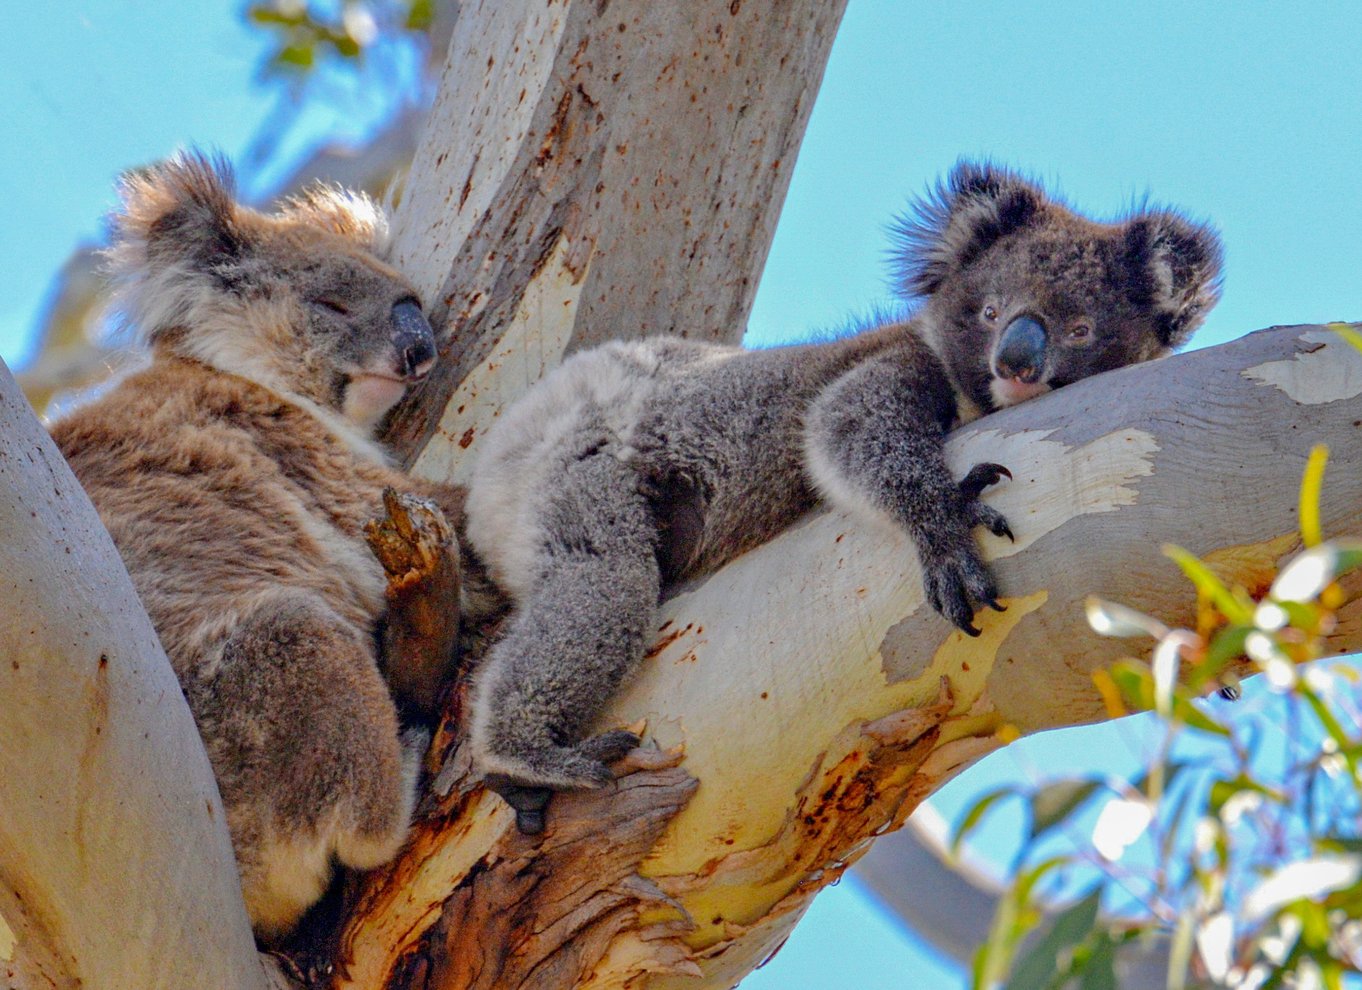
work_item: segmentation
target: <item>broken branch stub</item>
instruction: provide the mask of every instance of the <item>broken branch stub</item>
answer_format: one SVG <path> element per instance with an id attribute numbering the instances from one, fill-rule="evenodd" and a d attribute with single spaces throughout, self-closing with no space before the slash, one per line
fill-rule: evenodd
<path id="1" fill-rule="evenodd" d="M 384 492 L 385 517 L 365 524 L 365 537 L 387 574 L 387 610 L 384 618 L 381 651 L 386 679 L 399 704 L 410 709 L 425 722 L 439 717 L 441 695 L 451 679 L 459 630 L 459 598 L 461 578 L 455 533 L 440 508 L 428 500 L 389 489 Z"/>

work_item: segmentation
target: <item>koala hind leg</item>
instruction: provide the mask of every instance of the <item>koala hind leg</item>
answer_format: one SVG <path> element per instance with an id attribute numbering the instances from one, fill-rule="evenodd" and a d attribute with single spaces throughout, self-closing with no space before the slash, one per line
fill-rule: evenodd
<path id="1" fill-rule="evenodd" d="M 660 586 L 656 522 L 633 469 L 614 455 L 612 444 L 586 444 L 554 478 L 554 492 L 544 493 L 535 581 L 512 617 L 507 633 L 492 649 L 476 675 L 470 732 L 475 762 L 493 787 L 521 811 L 521 830 L 533 830 L 547 797 L 535 789 L 582 789 L 603 786 L 613 779 L 608 765 L 638 742 L 632 733 L 617 731 L 582 740 L 601 708 L 641 659 L 658 602 Z"/>
<path id="2" fill-rule="evenodd" d="M 325 889 L 331 874 L 333 857 L 354 868 L 369 868 L 391 859 L 405 839 L 414 796 L 416 762 L 402 751 L 396 714 L 369 643 L 316 596 L 303 592 L 269 596 L 238 625 L 223 647 L 221 655 L 186 691 L 202 730 L 227 810 L 248 911 L 256 930 L 267 936 L 288 930 Z"/>

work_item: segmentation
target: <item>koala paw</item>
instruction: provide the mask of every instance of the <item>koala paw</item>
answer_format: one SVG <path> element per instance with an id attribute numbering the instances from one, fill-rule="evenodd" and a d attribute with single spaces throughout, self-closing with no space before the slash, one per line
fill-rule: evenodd
<path id="1" fill-rule="evenodd" d="M 637 733 L 627 730 L 621 729 L 609 731 L 587 739 L 577 745 L 577 750 L 585 756 L 606 765 L 614 764 L 640 745 L 641 739 Z"/>
<path id="2" fill-rule="evenodd" d="M 924 589 L 928 600 L 932 607 L 968 635 L 977 637 L 981 632 L 972 622 L 976 602 L 1002 612 L 1006 608 L 997 602 L 997 590 L 994 580 L 974 548 L 969 546 L 929 562 L 924 561 Z"/>
<path id="3" fill-rule="evenodd" d="M 535 835 L 542 833 L 545 827 L 545 809 L 554 792 L 548 787 L 524 786 L 505 774 L 487 774 L 484 779 L 485 786 L 503 798 L 515 811 L 517 828 L 522 834 Z"/>
<path id="4" fill-rule="evenodd" d="M 997 483 L 1003 478 L 1011 479 L 1013 474 L 1005 467 L 995 463 L 981 463 L 974 466 L 959 483 L 959 490 L 965 501 L 968 522 L 971 527 L 981 525 L 997 536 L 1005 536 L 1014 543 L 1015 538 L 1004 516 L 996 510 L 980 501 L 980 496 L 985 489 Z"/>
<path id="5" fill-rule="evenodd" d="M 976 526 L 983 526 L 996 536 L 1004 536 L 1015 542 L 1015 538 L 1004 516 L 980 500 L 981 492 L 1005 477 L 1010 479 L 1012 475 L 1006 467 L 991 462 L 974 465 L 958 486 L 961 498 L 959 522 L 963 524 L 952 536 L 938 543 L 933 552 L 923 553 L 924 589 L 931 606 L 969 636 L 979 636 L 980 630 L 971 622 L 977 605 L 985 605 L 999 612 L 1006 610 L 997 600 L 996 583 L 979 555 L 970 531 Z"/>

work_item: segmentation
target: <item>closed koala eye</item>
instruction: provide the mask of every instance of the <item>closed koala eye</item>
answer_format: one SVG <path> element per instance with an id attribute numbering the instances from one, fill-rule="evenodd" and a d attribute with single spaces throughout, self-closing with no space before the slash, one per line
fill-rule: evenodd
<path id="1" fill-rule="evenodd" d="M 320 308 L 341 316 L 350 316 L 350 309 L 342 303 L 330 298 L 319 298 L 310 301 L 314 307 Z"/>

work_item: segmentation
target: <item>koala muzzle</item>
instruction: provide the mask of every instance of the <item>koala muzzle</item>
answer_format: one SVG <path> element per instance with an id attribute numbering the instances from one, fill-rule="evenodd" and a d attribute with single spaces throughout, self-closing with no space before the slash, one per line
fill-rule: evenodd
<path id="1" fill-rule="evenodd" d="M 1045 364 L 1047 336 L 1044 326 L 1033 317 L 1023 315 L 1013 320 L 1004 330 L 997 344 L 993 363 L 995 374 L 1000 378 L 1017 380 L 1027 384 L 1034 384 L 1040 380 Z"/>
<path id="2" fill-rule="evenodd" d="M 392 340 L 400 360 L 402 373 L 410 380 L 418 380 L 424 377 L 435 364 L 436 355 L 433 331 L 417 303 L 407 300 L 395 304 L 392 311 Z"/>

